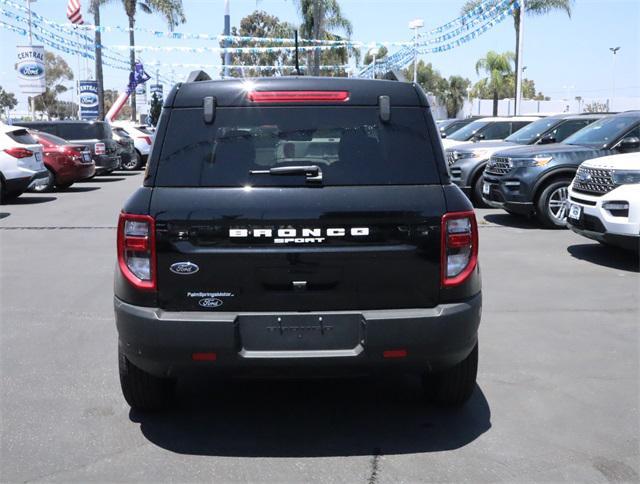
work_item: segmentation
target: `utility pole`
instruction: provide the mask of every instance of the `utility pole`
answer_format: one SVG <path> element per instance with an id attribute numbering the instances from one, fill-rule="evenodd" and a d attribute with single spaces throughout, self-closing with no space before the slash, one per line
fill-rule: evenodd
<path id="1" fill-rule="evenodd" d="M 413 83 L 417 83 L 417 75 L 418 41 L 418 29 L 423 27 L 424 23 L 423 19 L 417 18 L 409 22 L 409 28 L 414 30 L 414 54 L 413 79 Z"/>
<path id="2" fill-rule="evenodd" d="M 523 53 L 524 35 L 524 20 L 526 12 L 525 0 L 519 0 L 520 7 L 519 26 L 519 39 L 517 56 L 518 64 L 516 71 L 516 93 L 514 111 L 515 116 L 521 114 L 522 89 L 522 83 L 523 71 L 522 67 L 524 63 Z"/>
<path id="3" fill-rule="evenodd" d="M 612 72 L 612 92 L 610 105 L 608 109 L 608 111 L 612 111 L 611 104 L 612 104 L 615 97 L 616 75 L 615 76 L 616 61 L 617 53 L 621 48 L 620 46 L 616 46 L 618 47 L 609 48 L 613 55 Z"/>
<path id="4" fill-rule="evenodd" d="M 31 47 L 33 46 L 32 35 L 32 23 L 31 6 L 31 2 L 37 0 L 26 0 L 28 12 L 28 18 L 29 46 Z M 30 108 L 32 120 L 35 121 L 35 96 L 30 96 L 29 99 Z"/>
<path id="5" fill-rule="evenodd" d="M 230 0 L 225 0 L 224 9 L 224 35 L 226 36 L 230 36 L 230 6 L 229 4 Z M 225 49 L 223 63 L 224 67 L 223 72 L 223 76 L 224 78 L 228 77 L 229 71 L 228 65 L 230 64 L 230 55 L 229 50 Z M 228 48 L 231 43 L 230 38 L 226 37 L 224 43 L 225 48 Z"/>

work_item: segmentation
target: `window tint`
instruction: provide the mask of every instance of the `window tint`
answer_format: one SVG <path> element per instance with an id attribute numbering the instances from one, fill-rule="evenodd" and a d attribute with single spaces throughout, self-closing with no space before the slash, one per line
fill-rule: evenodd
<path id="1" fill-rule="evenodd" d="M 559 125 L 552 133 L 557 142 L 561 142 L 569 136 L 590 124 L 594 120 L 569 120 Z"/>
<path id="2" fill-rule="evenodd" d="M 448 136 L 454 133 L 466 125 L 469 124 L 467 121 L 461 120 L 459 121 L 454 121 L 450 123 L 445 127 L 440 129 L 440 131 L 444 133 Z"/>
<path id="3" fill-rule="evenodd" d="M 158 164 L 156 186 L 306 186 L 304 175 L 277 176 L 266 174 L 250 174 L 250 170 L 267 170 L 273 167 L 316 165 L 322 170 L 323 185 L 439 184 L 433 149 L 428 139 L 424 109 L 418 108 L 394 108 L 390 123 L 381 123 L 376 107 L 268 107 L 264 108 L 218 108 L 214 124 L 204 124 L 201 109 L 178 109 L 171 112 L 167 132 L 171 134 L 165 138 Z"/>
<path id="4" fill-rule="evenodd" d="M 38 144 L 38 141 L 25 129 L 18 130 L 7 132 L 7 135 L 14 141 L 21 144 Z"/>
<path id="5" fill-rule="evenodd" d="M 507 137 L 511 132 L 511 122 L 492 122 L 487 127 L 479 132 L 484 135 L 484 139 L 488 140 L 495 139 L 503 139 Z"/>
<path id="6" fill-rule="evenodd" d="M 105 123 L 60 123 L 57 127 L 59 136 L 65 139 L 101 139 L 110 138 L 111 136 L 110 128 Z"/>

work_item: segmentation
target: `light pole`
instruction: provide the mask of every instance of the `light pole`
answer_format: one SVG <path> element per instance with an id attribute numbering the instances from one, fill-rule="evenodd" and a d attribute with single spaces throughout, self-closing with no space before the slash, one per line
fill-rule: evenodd
<path id="1" fill-rule="evenodd" d="M 621 48 L 620 46 L 616 46 L 618 47 L 609 48 L 613 55 L 612 72 L 612 90 L 611 103 L 613 103 L 613 98 L 615 98 L 615 73 L 616 61 L 617 53 Z M 609 111 L 611 111 L 611 107 L 609 107 Z"/>
<path id="2" fill-rule="evenodd" d="M 409 28 L 414 30 L 414 55 L 413 78 L 413 83 L 417 83 L 417 68 L 418 46 L 417 47 L 418 39 L 418 29 L 424 27 L 424 23 L 423 19 L 417 18 L 410 21 L 409 24 Z"/>

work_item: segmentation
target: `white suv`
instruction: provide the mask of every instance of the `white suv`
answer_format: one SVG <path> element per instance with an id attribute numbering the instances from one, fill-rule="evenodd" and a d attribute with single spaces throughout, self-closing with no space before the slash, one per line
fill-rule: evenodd
<path id="1" fill-rule="evenodd" d="M 133 160 L 138 162 L 138 163 L 123 167 L 130 170 L 140 168 L 145 164 L 150 153 L 155 135 L 155 129 L 151 126 L 135 123 L 128 121 L 115 121 L 110 124 L 114 127 L 124 129 L 133 140 L 136 151 L 139 156 L 139 160 Z"/>
<path id="2" fill-rule="evenodd" d="M 610 244 L 637 251 L 640 247 L 640 152 L 634 152 L 591 159 L 581 164 L 569 189 L 569 198 L 570 202 L 567 224 L 574 232 L 606 244 Z"/>
<path id="3" fill-rule="evenodd" d="M 43 161 L 43 148 L 28 132 L 24 127 L 13 126 L 0 123 L 0 203 L 10 198 L 17 197 L 31 187 L 48 182 L 49 173 L 46 168 Z"/>

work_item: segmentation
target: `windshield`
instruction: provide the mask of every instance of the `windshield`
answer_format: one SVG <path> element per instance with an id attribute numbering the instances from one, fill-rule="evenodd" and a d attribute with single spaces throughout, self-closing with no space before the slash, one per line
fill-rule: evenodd
<path id="1" fill-rule="evenodd" d="M 457 120 L 459 121 L 454 121 L 447 125 L 446 127 L 441 129 L 441 132 L 445 133 L 448 137 L 452 134 L 459 130 L 466 125 L 469 124 L 469 121 L 463 120 Z"/>
<path id="2" fill-rule="evenodd" d="M 466 141 L 468 140 L 481 129 L 490 123 L 486 121 L 475 121 L 471 123 L 454 132 L 451 136 L 447 136 L 451 139 L 459 141 Z"/>
<path id="3" fill-rule="evenodd" d="M 612 116 L 600 120 L 586 127 L 565 139 L 564 143 L 568 144 L 589 146 L 596 147 L 604 147 L 621 136 L 635 124 L 640 121 L 640 116 Z"/>
<path id="4" fill-rule="evenodd" d="M 505 141 L 525 145 L 534 143 L 540 136 L 557 124 L 563 120 L 557 119 L 547 119 L 538 120 L 520 129 L 505 139 Z"/>
<path id="5" fill-rule="evenodd" d="M 322 172 L 324 185 L 392 185 L 431 184 L 440 182 L 432 146 L 429 140 L 424 110 L 417 108 L 395 108 L 390 123 L 381 123 L 377 107 L 271 107 L 267 108 L 217 108 L 214 124 L 204 124 L 202 109 L 176 109 L 171 112 L 168 129 L 174 135 L 166 138 L 162 146 L 156 177 L 156 186 L 233 187 L 262 186 L 306 186 L 305 175 L 274 176 L 263 172 L 273 168 L 300 166 L 318 166 Z"/>

